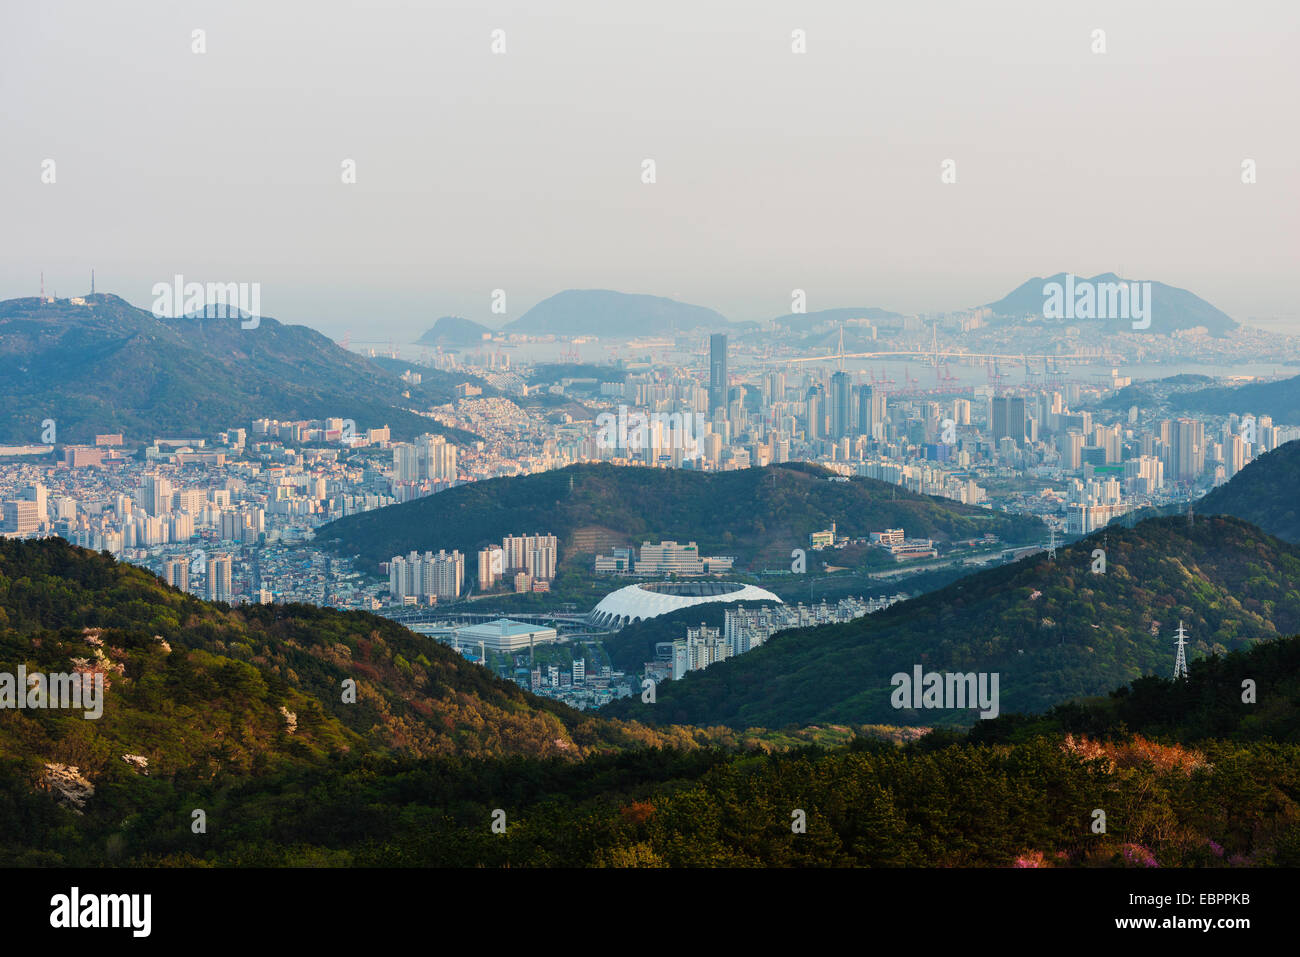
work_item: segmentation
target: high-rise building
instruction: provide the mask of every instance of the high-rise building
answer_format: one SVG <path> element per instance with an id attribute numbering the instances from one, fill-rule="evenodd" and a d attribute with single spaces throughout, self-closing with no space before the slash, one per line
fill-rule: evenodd
<path id="1" fill-rule="evenodd" d="M 1012 438 L 1018 445 L 1024 441 L 1026 433 L 1026 421 L 1025 398 L 1017 396 L 994 396 L 992 400 L 991 422 L 992 428 L 992 436 L 995 442 L 1007 437 Z"/>
<path id="2" fill-rule="evenodd" d="M 711 418 L 719 408 L 725 412 L 727 408 L 729 387 L 727 367 L 727 335 L 714 333 L 710 337 L 710 362 L 709 411 Z"/>
<path id="3" fill-rule="evenodd" d="M 49 517 L 48 508 L 48 491 L 42 483 L 36 483 L 27 487 L 22 494 L 21 499 L 37 503 L 37 516 L 39 521 L 47 521 Z"/>
<path id="4" fill-rule="evenodd" d="M 446 599 L 460 597 L 464 573 L 464 557 L 458 550 L 448 553 L 441 549 L 437 554 L 427 551 L 422 554 L 412 551 L 406 557 L 394 556 L 390 562 L 390 595 L 395 600 L 404 600 L 409 597 Z"/>
<path id="5" fill-rule="evenodd" d="M 190 563 L 188 558 L 184 556 L 178 556 L 167 559 L 164 563 L 164 578 L 168 584 L 182 591 L 189 591 L 189 575 Z"/>
<path id="6" fill-rule="evenodd" d="M 831 400 L 830 404 L 831 422 L 830 438 L 838 440 L 850 435 L 852 421 L 851 386 L 849 375 L 842 371 L 838 371 L 831 376 Z"/>
<path id="7" fill-rule="evenodd" d="M 210 557 L 207 562 L 206 598 L 210 601 L 230 602 L 233 596 L 232 585 L 232 557 L 226 553 Z"/>
<path id="8" fill-rule="evenodd" d="M 206 491 L 201 489 L 176 490 L 173 499 L 173 503 L 176 510 L 193 515 L 201 512 L 206 504 Z"/>
<path id="9" fill-rule="evenodd" d="M 3 526 L 0 530 L 6 535 L 22 536 L 37 533 L 39 526 L 38 502 L 27 500 L 10 500 L 3 503 Z"/>
<path id="10" fill-rule="evenodd" d="M 393 479 L 399 482 L 418 482 L 427 479 L 434 481 L 454 481 L 457 477 L 457 449 L 442 436 L 424 434 L 417 437 L 413 443 L 399 443 L 393 447 Z"/>
<path id="11" fill-rule="evenodd" d="M 825 403 L 824 392 L 820 385 L 810 387 L 806 397 L 807 413 L 807 437 L 811 441 L 826 437 L 825 426 Z"/>
<path id="12" fill-rule="evenodd" d="M 1173 477 L 1175 481 L 1192 482 L 1203 472 L 1205 449 L 1203 423 L 1198 420 L 1183 418 L 1176 421 L 1170 431 L 1171 441 L 1171 457 L 1173 468 Z"/>
<path id="13" fill-rule="evenodd" d="M 157 476 L 146 476 L 140 490 L 141 494 L 140 506 L 152 516 L 158 517 L 169 511 L 171 506 L 173 489 L 169 479 Z"/>
<path id="14" fill-rule="evenodd" d="M 501 579 L 504 572 L 503 550 L 495 545 L 479 551 L 478 556 L 478 586 L 480 591 L 487 591 L 494 587 Z"/>

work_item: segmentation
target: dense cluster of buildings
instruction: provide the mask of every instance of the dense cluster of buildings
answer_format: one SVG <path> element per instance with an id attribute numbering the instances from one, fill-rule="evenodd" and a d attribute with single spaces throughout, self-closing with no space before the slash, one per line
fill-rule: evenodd
<path id="1" fill-rule="evenodd" d="M 731 571 L 734 563 L 734 556 L 701 557 L 696 542 L 681 544 L 674 541 L 663 541 L 657 544 L 645 540 L 637 556 L 633 547 L 614 547 L 611 555 L 597 555 L 594 565 L 594 573 L 623 575 L 696 577 L 721 574 Z"/>
<path id="2" fill-rule="evenodd" d="M 464 574 L 464 556 L 458 551 L 447 552 L 440 549 L 438 553 L 412 551 L 406 557 L 394 556 L 388 564 L 389 592 L 392 602 L 400 604 L 422 604 L 455 599 L 461 596 Z"/>
<path id="3" fill-rule="evenodd" d="M 657 681 L 681 679 L 687 672 L 698 670 L 757 648 L 779 631 L 848 622 L 887 607 L 907 597 L 901 594 L 873 599 L 845 598 L 833 604 L 824 601 L 813 606 L 778 604 L 747 608 L 743 605 L 725 609 L 723 627 L 710 627 L 702 621 L 697 627 L 687 627 L 685 635 L 673 641 L 656 643 L 656 660 L 645 663 L 645 676 Z"/>
<path id="4" fill-rule="evenodd" d="M 478 585 L 480 592 L 491 591 L 504 581 L 510 583 L 516 593 L 549 590 L 549 584 L 555 577 L 558 559 L 558 538 L 552 534 L 528 534 L 524 535 L 505 535 L 500 546 L 488 546 L 478 552 Z"/>

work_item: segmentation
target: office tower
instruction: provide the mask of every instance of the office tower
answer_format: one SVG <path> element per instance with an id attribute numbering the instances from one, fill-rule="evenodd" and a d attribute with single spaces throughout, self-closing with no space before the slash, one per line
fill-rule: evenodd
<path id="1" fill-rule="evenodd" d="M 782 372 L 775 371 L 768 373 L 766 378 L 767 390 L 767 397 L 769 404 L 772 404 L 784 401 L 786 384 L 785 383 L 785 374 Z"/>
<path id="2" fill-rule="evenodd" d="M 164 564 L 164 578 L 168 584 L 182 591 L 189 591 L 189 570 L 190 566 L 189 559 L 184 556 L 168 558 Z"/>
<path id="3" fill-rule="evenodd" d="M 996 442 L 1005 437 L 1009 437 L 1019 444 L 1024 441 L 1026 433 L 1026 424 L 1025 401 L 1023 397 L 1013 396 L 995 396 L 992 400 L 992 411 L 991 418 L 993 438 Z"/>
<path id="4" fill-rule="evenodd" d="M 953 405 L 953 416 L 955 424 L 959 426 L 969 426 L 971 423 L 971 404 L 970 400 L 964 399 L 955 399 Z"/>
<path id="5" fill-rule="evenodd" d="M 210 601 L 230 602 L 233 596 L 232 587 L 232 559 L 230 555 L 222 554 L 208 558 L 207 567 L 206 598 Z"/>
<path id="6" fill-rule="evenodd" d="M 838 371 L 831 376 L 831 438 L 838 440 L 850 434 L 852 410 L 850 376 L 842 371 Z"/>
<path id="7" fill-rule="evenodd" d="M 37 533 L 39 526 L 38 505 L 36 501 L 22 500 L 11 500 L 3 503 L 3 510 L 4 514 L 3 525 L 0 529 L 5 535 L 22 536 Z"/>
<path id="8" fill-rule="evenodd" d="M 22 494 L 21 499 L 37 503 L 37 519 L 43 522 L 48 520 L 49 516 L 48 509 L 48 493 L 44 484 L 36 483 L 27 487 Z"/>
<path id="9" fill-rule="evenodd" d="M 825 410 L 824 393 L 820 385 L 815 385 L 809 389 L 806 400 L 807 406 L 807 434 L 809 441 L 824 438 L 826 434 L 825 427 Z"/>
<path id="10" fill-rule="evenodd" d="M 574 685 L 580 685 L 585 683 L 585 659 L 574 659 L 572 665 L 572 681 Z"/>
<path id="11" fill-rule="evenodd" d="M 725 412 L 727 408 L 729 387 L 727 369 L 727 336 L 723 334 L 711 334 L 710 339 L 710 361 L 709 412 L 712 417 L 720 408 Z"/>
<path id="12" fill-rule="evenodd" d="M 1175 481 L 1192 482 L 1200 475 L 1204 467 L 1204 443 L 1203 424 L 1198 420 L 1179 418 L 1170 428 L 1171 446 L 1170 456 L 1174 472 L 1173 477 Z"/>

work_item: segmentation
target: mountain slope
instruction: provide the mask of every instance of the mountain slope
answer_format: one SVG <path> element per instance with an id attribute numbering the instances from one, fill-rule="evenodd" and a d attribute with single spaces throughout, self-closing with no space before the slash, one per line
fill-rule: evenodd
<path id="1" fill-rule="evenodd" d="M 392 657 L 417 638 L 375 618 L 294 607 L 230 609 L 208 605 L 167 588 L 146 573 L 55 540 L 0 543 L 0 673 L 24 664 L 51 671 L 83 658 L 112 681 L 102 719 L 55 711 L 0 711 L 0 866 L 710 867 L 714 866 L 1223 866 L 1300 864 L 1300 747 L 1268 739 L 1294 733 L 1300 642 L 1276 642 L 1224 663 L 1193 661 L 1189 683 L 1139 682 L 1119 707 L 1141 730 L 1161 728 L 1182 708 L 1204 729 L 1203 717 L 1241 709 L 1218 705 L 1242 674 L 1259 674 L 1263 722 L 1251 726 L 1252 713 L 1222 727 L 1235 740 L 1163 745 L 1117 729 L 1108 741 L 1074 740 L 1015 721 L 986 723 L 996 746 L 931 733 L 907 748 L 865 737 L 839 748 L 735 753 L 742 736 L 660 733 L 582 716 L 510 689 L 435 645 L 426 663 Z M 355 675 L 362 690 L 357 706 L 334 701 L 343 674 Z M 420 679 L 438 684 L 436 712 L 422 723 Z M 1095 807 L 1114 808 L 1106 835 L 1093 835 L 1086 826 Z M 554 733 L 571 746 L 535 752 L 533 735 Z M 451 750 L 412 747 L 426 725 Z M 807 832 L 791 829 L 791 808 L 806 812 Z M 1110 728 L 1115 713 L 1106 711 L 1096 721 Z M 491 826 L 504 811 L 504 834 Z M 713 739 L 727 749 L 697 747 Z M 202 810 L 205 829 L 191 827 Z"/>
<path id="2" fill-rule="evenodd" d="M 1255 459 L 1226 483 L 1210 492 L 1195 504 L 1195 511 L 1200 514 L 1233 515 L 1258 526 L 1270 534 L 1292 543 L 1300 542 L 1300 502 L 1295 493 L 1300 484 L 1300 439 L 1287 443 Z"/>
<path id="3" fill-rule="evenodd" d="M 75 765 L 91 780 L 123 770 L 123 754 L 143 755 L 153 777 L 212 777 L 268 773 L 277 768 L 319 765 L 346 755 L 469 756 L 531 755 L 576 758 L 588 753 L 647 744 L 693 744 L 689 733 L 667 737 L 588 715 L 528 693 L 462 658 L 449 648 L 374 615 L 338 612 L 304 605 L 230 607 L 205 603 L 167 586 L 146 571 L 56 540 L 0 540 L 0 673 L 69 673 L 76 667 L 97 669 L 108 680 L 102 718 L 86 720 L 79 711 L 0 710 L 0 754 L 21 757 L 34 768 L 45 762 Z M 345 701 L 346 680 L 356 682 L 355 701 Z"/>
<path id="4" fill-rule="evenodd" d="M 735 555 L 738 567 L 753 562 L 776 568 L 789 568 L 791 549 L 808 546 L 808 535 L 836 521 L 839 533 L 864 537 L 872 530 L 903 526 L 907 534 L 945 540 L 993 533 L 1008 541 L 1038 540 L 1042 526 L 1035 520 L 911 493 L 872 479 L 855 478 L 848 482 L 827 482 L 828 473 L 816 466 L 792 464 L 717 473 L 587 464 L 528 476 L 494 479 L 460 486 L 431 497 L 346 517 L 322 527 L 315 542 L 378 563 L 414 549 L 457 548 L 471 557 L 477 549 L 508 534 L 550 532 L 559 536 L 562 569 L 589 552 L 578 539 L 640 544 L 644 540 L 697 541 L 702 555 Z"/>
<path id="5" fill-rule="evenodd" d="M 925 671 L 998 672 L 1002 711 L 1039 711 L 1074 696 L 1100 693 L 1145 674 L 1172 671 L 1174 652 L 1170 637 L 1181 619 L 1191 633 L 1190 658 L 1300 631 L 1300 549 L 1275 539 L 1237 518 L 1199 518 L 1191 529 L 1183 518 L 1155 518 L 1132 529 L 1112 528 L 1059 551 L 1057 562 L 1040 553 L 1012 565 L 976 573 L 944 588 L 851 623 L 787 633 L 746 654 L 660 686 L 654 706 L 628 700 L 613 702 L 607 713 L 653 721 L 776 727 L 817 722 L 949 724 L 975 721 L 973 710 L 896 710 L 891 703 L 891 676 L 920 664 Z M 1093 548 L 1106 550 L 1107 571 L 1099 576 L 1090 572 Z M 1159 636 L 1151 635 L 1152 620 L 1159 622 Z"/>
<path id="6" fill-rule="evenodd" d="M 1151 332 L 1167 333 L 1173 330 L 1204 326 L 1214 335 L 1221 335 L 1237 327 L 1238 323 L 1219 309 L 1187 290 L 1151 280 Z M 1045 284 L 1055 282 L 1064 285 L 1066 273 L 1062 272 L 1053 276 L 1032 278 L 1013 290 L 1001 299 L 987 305 L 996 316 L 1016 318 L 1028 316 L 1042 317 L 1045 299 L 1043 288 Z M 1127 282 L 1145 282 L 1141 280 L 1122 280 L 1113 272 L 1086 278 L 1092 283 Z M 1117 332 L 1131 332 L 1130 324 L 1114 319 L 1096 320 Z M 1088 320 L 1067 320 L 1072 326 Z M 1076 276 L 1076 283 L 1086 277 Z"/>
<path id="7" fill-rule="evenodd" d="M 705 327 L 715 331 L 726 331 L 727 319 L 714 310 L 661 297 L 604 290 L 565 290 L 538 303 L 517 319 L 505 326 L 503 331 L 513 334 L 548 335 L 590 335 L 611 338 L 656 335 Z"/>
<path id="8" fill-rule="evenodd" d="M 244 329 L 237 318 L 159 318 L 110 294 L 86 296 L 87 306 L 40 302 L 34 298 L 0 301 L 0 358 L 6 373 L 0 380 L 0 442 L 38 442 L 43 419 L 55 419 L 58 443 L 93 441 L 94 434 L 121 432 L 134 441 L 169 435 L 209 434 L 263 417 L 287 419 L 337 417 L 354 419 L 358 430 L 389 425 L 395 438 L 445 430 L 411 410 L 407 384 L 307 327 L 285 325 L 263 316 L 256 328 Z"/>
<path id="9" fill-rule="evenodd" d="M 1250 383 L 1244 385 L 1216 387 L 1180 393 L 1171 397 L 1170 402 L 1174 410 L 1225 415 L 1234 413 L 1241 415 L 1248 413 L 1272 416 L 1277 423 L 1291 424 L 1300 423 L 1300 376 L 1270 382 Z"/>

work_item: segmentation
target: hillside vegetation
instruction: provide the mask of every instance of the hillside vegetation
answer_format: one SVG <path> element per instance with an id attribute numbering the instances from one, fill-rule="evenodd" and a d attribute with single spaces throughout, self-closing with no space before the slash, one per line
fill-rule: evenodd
<path id="1" fill-rule="evenodd" d="M 114 295 L 96 294 L 84 306 L 19 299 L 0 302 L 0 359 L 6 371 L 0 379 L 0 442 L 38 443 L 45 418 L 56 421 L 58 442 L 88 443 L 99 433 L 122 433 L 131 441 L 166 436 L 202 436 L 233 427 L 247 427 L 254 418 L 304 419 L 351 418 L 359 431 L 387 424 L 395 438 L 410 438 L 421 432 L 441 433 L 463 443 L 472 435 L 444 428 L 411 410 L 434 404 L 396 377 L 307 327 L 286 325 L 264 316 L 255 328 L 244 329 L 238 318 L 158 318 Z"/>
<path id="2" fill-rule="evenodd" d="M 456 548 L 468 555 L 506 535 L 551 532 L 560 538 L 561 565 L 574 562 L 579 553 L 578 537 L 639 546 L 643 540 L 697 541 L 701 555 L 736 556 L 738 567 L 789 569 L 792 548 L 808 548 L 809 534 L 835 523 L 840 534 L 865 537 L 872 530 L 903 526 L 909 536 L 949 540 L 992 533 L 1007 541 L 1037 541 L 1043 528 L 1036 519 L 1009 515 L 906 491 L 866 477 L 836 483 L 818 466 L 793 464 L 715 473 L 598 464 L 580 465 L 532 475 L 479 481 L 411 502 L 342 518 L 320 529 L 316 541 L 345 555 L 358 555 L 375 564 L 414 549 Z"/>
<path id="3" fill-rule="evenodd" d="M 779 727 L 820 722 L 912 724 L 967 724 L 979 719 L 969 710 L 896 710 L 890 702 L 892 675 L 913 670 L 999 673 L 1001 710 L 1035 712 L 1079 695 L 1098 694 L 1147 674 L 1173 672 L 1172 636 L 1181 619 L 1190 632 L 1189 658 L 1225 652 L 1300 631 L 1300 550 L 1236 518 L 1201 517 L 1190 529 L 1182 518 L 1153 519 L 1132 529 L 1112 528 L 1061 550 L 1054 562 L 1044 552 L 1009 565 L 975 573 L 952 584 L 854 622 L 784 633 L 756 650 L 660 686 L 653 706 L 628 698 L 606 707 L 609 714 L 654 722 Z M 1092 550 L 1106 550 L 1106 573 L 1092 574 Z"/>

